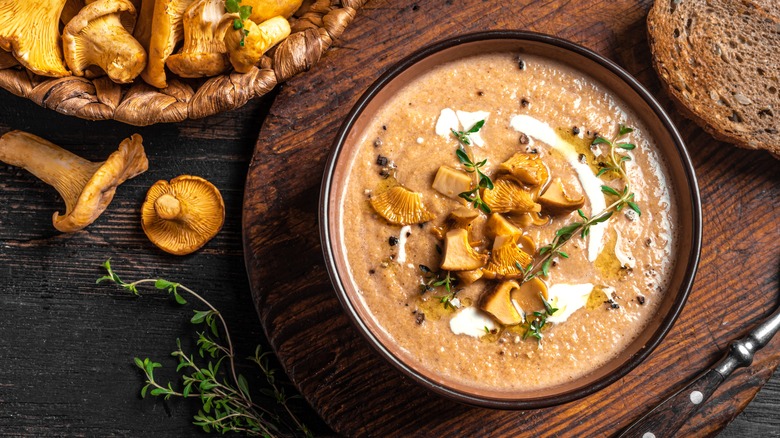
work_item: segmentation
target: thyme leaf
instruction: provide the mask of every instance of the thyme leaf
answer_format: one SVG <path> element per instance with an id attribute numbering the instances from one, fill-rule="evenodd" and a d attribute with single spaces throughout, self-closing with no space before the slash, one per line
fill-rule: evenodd
<path id="1" fill-rule="evenodd" d="M 596 176 L 600 176 L 608 172 L 615 172 L 625 184 L 622 191 L 605 184 L 601 186 L 602 193 L 618 198 L 600 212 L 588 217 L 581 208 L 576 211 L 581 220 L 572 222 L 563 226 L 557 230 L 553 239 L 550 243 L 539 248 L 537 252 L 537 261 L 527 269 L 523 269 L 522 283 L 540 275 L 548 278 L 554 257 L 570 258 L 568 254 L 560 249 L 578 233 L 583 240 L 589 235 L 591 226 L 608 221 L 613 215 L 615 211 L 619 211 L 626 206 L 641 215 L 640 207 L 634 200 L 634 194 L 631 190 L 631 182 L 626 172 L 625 162 L 630 160 L 630 156 L 617 154 L 615 149 L 632 150 L 636 148 L 635 144 L 622 142 L 618 143 L 619 139 L 633 131 L 634 129 L 621 124 L 613 138 L 609 139 L 599 136 L 591 143 L 595 145 L 602 144 L 609 144 L 608 162 L 603 163 Z M 531 336 L 541 339 L 540 331 L 547 319 L 540 319 L 541 315 L 537 315 L 536 324 L 532 322 L 529 327 L 530 334 L 526 333 L 526 337 Z"/>
<path id="2" fill-rule="evenodd" d="M 471 145 L 470 134 L 476 133 L 484 126 L 485 120 L 481 120 L 476 123 L 467 131 L 456 131 L 451 129 L 452 133 L 456 138 L 460 144 L 456 152 L 456 156 L 464 168 L 466 172 L 475 174 L 476 187 L 474 189 L 460 193 L 458 196 L 471 204 L 474 208 L 478 208 L 486 214 L 491 214 L 491 208 L 481 199 L 481 190 L 491 190 L 495 187 L 492 181 L 481 169 L 487 164 L 487 159 L 476 162 L 471 158 L 465 148 Z"/>
<path id="3" fill-rule="evenodd" d="M 298 434 L 312 438 L 312 433 L 295 415 L 288 401 L 297 396 L 287 396 L 281 383 L 276 380 L 275 371 L 270 365 L 271 352 L 262 352 L 261 347 L 257 346 L 254 356 L 248 359 L 257 365 L 265 376 L 268 386 L 258 392 L 272 398 L 263 404 L 253 400 L 247 379 L 236 371 L 235 353 L 227 324 L 221 313 L 199 294 L 183 285 L 163 279 L 146 278 L 128 283 L 120 279 L 107 259 L 102 265 L 108 274 L 98 278 L 97 283 L 109 281 L 138 296 L 137 286 L 151 283 L 156 289 L 167 291 L 179 305 L 188 302 L 181 296 L 182 292 L 205 306 L 206 310 L 195 310 L 190 322 L 196 325 L 204 324 L 206 330 L 197 333 L 198 358 L 183 351 L 180 339 L 176 340 L 177 349 L 170 354 L 178 361 L 176 369 L 181 379 L 181 389 L 176 389 L 171 382 L 161 383 L 155 374 L 155 370 L 164 367 L 161 363 L 145 358 L 134 357 L 134 365 L 144 373 L 145 383 L 140 392 L 142 397 L 149 395 L 167 400 L 173 397 L 197 399 L 201 405 L 192 423 L 207 432 L 238 432 L 249 436 L 278 437 Z"/>

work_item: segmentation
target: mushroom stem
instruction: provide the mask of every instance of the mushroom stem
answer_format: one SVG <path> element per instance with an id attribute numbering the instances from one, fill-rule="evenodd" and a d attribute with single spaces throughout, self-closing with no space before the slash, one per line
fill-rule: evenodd
<path id="1" fill-rule="evenodd" d="M 71 212 L 84 188 L 92 176 L 102 164 L 88 161 L 54 144 L 36 136 L 20 131 L 12 131 L 0 137 L 0 161 L 25 169 L 49 185 L 55 188 L 65 201 L 66 205 L 66 214 Z"/>
<path id="2" fill-rule="evenodd" d="M 182 215 L 182 208 L 181 203 L 177 198 L 170 194 L 164 194 L 155 201 L 154 206 L 155 211 L 162 219 L 169 220 L 174 220 L 179 219 Z"/>

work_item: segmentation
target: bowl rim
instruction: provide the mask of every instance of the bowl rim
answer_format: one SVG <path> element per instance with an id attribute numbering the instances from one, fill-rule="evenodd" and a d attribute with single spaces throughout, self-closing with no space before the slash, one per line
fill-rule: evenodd
<path id="1" fill-rule="evenodd" d="M 664 339 L 678 317 L 692 288 L 701 253 L 702 227 L 701 202 L 697 179 L 683 139 L 666 112 L 649 91 L 619 65 L 594 51 L 562 38 L 536 32 L 515 30 L 492 30 L 464 34 L 435 42 L 420 49 L 393 65 L 371 84 L 354 105 L 344 120 L 334 140 L 323 175 L 319 203 L 319 219 L 320 241 L 328 274 L 340 303 L 359 332 L 382 357 L 405 375 L 424 387 L 449 399 L 470 405 L 498 409 L 533 409 L 550 407 L 582 398 L 599 391 L 617 381 L 638 366 Z M 590 385 L 554 395 L 535 398 L 514 399 L 481 397 L 450 388 L 428 378 L 393 354 L 374 334 L 358 314 L 355 306 L 349 298 L 336 264 L 332 248 L 333 237 L 329 231 L 330 225 L 328 204 L 332 191 L 333 176 L 345 142 L 351 129 L 366 107 L 383 88 L 400 74 L 418 62 L 443 50 L 463 44 L 486 40 L 508 40 L 527 41 L 546 44 L 567 50 L 592 60 L 618 77 L 642 98 L 659 120 L 674 142 L 689 190 L 692 220 L 692 240 L 686 268 L 676 299 L 651 338 L 634 354 L 612 373 L 601 377 Z"/>

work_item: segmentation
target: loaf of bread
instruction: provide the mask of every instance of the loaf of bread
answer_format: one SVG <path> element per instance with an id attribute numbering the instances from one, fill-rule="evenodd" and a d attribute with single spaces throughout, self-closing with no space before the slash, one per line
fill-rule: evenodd
<path id="1" fill-rule="evenodd" d="M 670 95 L 679 105 L 684 113 L 717 139 L 750 149 L 765 149 L 780 158 L 780 0 L 656 0 L 647 19 L 650 44 L 653 56 L 653 65 Z"/>

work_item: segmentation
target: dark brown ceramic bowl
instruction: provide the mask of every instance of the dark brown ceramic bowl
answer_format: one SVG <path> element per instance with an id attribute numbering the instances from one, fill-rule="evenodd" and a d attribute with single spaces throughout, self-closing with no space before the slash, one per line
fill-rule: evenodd
<path id="1" fill-rule="evenodd" d="M 679 133 L 658 103 L 637 81 L 613 62 L 585 48 L 555 37 L 521 31 L 497 31 L 465 35 L 435 44 L 414 54 L 393 67 L 378 79 L 359 100 L 346 119 L 336 139 L 333 151 L 325 171 L 320 201 L 321 240 L 328 270 L 339 299 L 358 330 L 381 356 L 404 373 L 427 388 L 456 401 L 492 408 L 513 409 L 528 409 L 546 407 L 577 399 L 602 389 L 631 371 L 659 344 L 678 316 L 691 288 L 699 258 L 701 238 L 701 214 L 698 187 L 688 154 Z M 678 260 L 671 273 L 670 285 L 658 310 L 645 331 L 618 356 L 591 374 L 564 385 L 533 391 L 515 391 L 480 389 L 453 382 L 431 369 L 425 369 L 409 363 L 390 338 L 372 319 L 367 308 L 356 297 L 356 288 L 349 274 L 340 230 L 339 215 L 345 181 L 362 132 L 380 107 L 397 91 L 419 75 L 440 64 L 479 53 L 504 51 L 537 55 L 569 65 L 598 81 L 624 101 L 643 122 L 667 163 L 679 213 L 677 252 Z"/>

